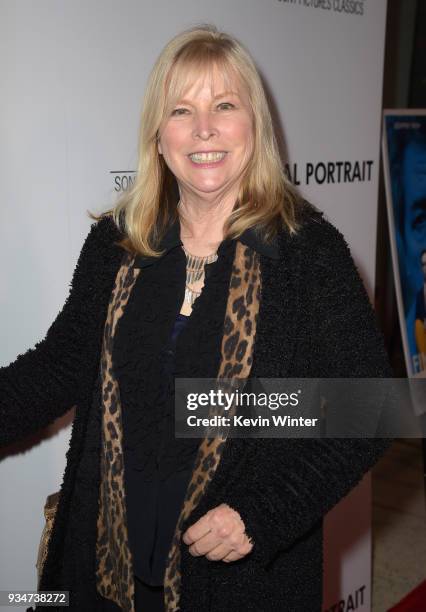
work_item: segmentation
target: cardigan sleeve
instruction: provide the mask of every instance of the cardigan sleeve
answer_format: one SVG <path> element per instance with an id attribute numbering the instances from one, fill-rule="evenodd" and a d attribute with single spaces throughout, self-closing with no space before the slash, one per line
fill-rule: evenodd
<path id="1" fill-rule="evenodd" d="M 223 501 L 239 512 L 254 545 L 251 554 L 261 564 L 266 566 L 280 550 L 286 550 L 318 524 L 329 511 L 358 484 L 391 444 L 390 438 L 330 438 L 301 439 L 256 439 L 255 463 L 250 477 L 232 490 Z M 384 345 L 383 338 L 376 324 L 375 314 L 344 238 L 330 223 L 326 222 L 324 239 L 314 253 L 310 281 L 318 294 L 318 299 L 313 300 L 312 354 L 315 364 L 315 376 L 326 378 L 344 378 L 393 377 Z"/>
<path id="2" fill-rule="evenodd" d="M 102 306 L 99 302 L 102 293 L 101 286 L 103 256 L 105 251 L 103 232 L 105 219 L 93 224 L 81 250 L 73 276 L 68 296 L 63 307 L 49 328 L 43 340 L 37 343 L 7 366 L 0 368 L 0 447 L 15 442 L 48 425 L 76 404 L 91 384 L 96 357 L 99 353 L 99 328 Z"/>

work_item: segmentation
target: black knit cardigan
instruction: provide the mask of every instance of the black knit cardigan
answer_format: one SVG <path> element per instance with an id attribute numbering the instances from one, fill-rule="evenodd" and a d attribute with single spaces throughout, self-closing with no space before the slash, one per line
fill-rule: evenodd
<path id="1" fill-rule="evenodd" d="M 390 439 L 229 439 L 214 478 L 182 531 L 219 503 L 227 503 L 239 512 L 255 544 L 250 555 L 234 563 L 213 562 L 204 557 L 192 557 L 183 541 L 181 545 L 181 612 L 320 611 L 322 599 L 322 522 L 325 514 L 355 486 L 389 446 Z M 71 611 L 96 612 L 100 606 L 95 583 L 95 552 L 100 474 L 101 418 L 99 407 L 99 363 L 103 328 L 114 281 L 124 253 L 114 242 L 121 236 L 111 220 L 106 219 L 93 224 L 80 254 L 65 305 L 43 340 L 0 371 L 0 445 L 5 446 L 48 424 L 75 405 L 76 411 L 57 513 L 40 589 L 45 590 L 71 590 Z M 303 227 L 294 237 L 283 231 L 279 236 L 280 260 L 261 256 L 262 293 L 251 377 L 384 377 L 393 376 L 371 305 L 342 234 L 310 205 L 304 204 Z"/>

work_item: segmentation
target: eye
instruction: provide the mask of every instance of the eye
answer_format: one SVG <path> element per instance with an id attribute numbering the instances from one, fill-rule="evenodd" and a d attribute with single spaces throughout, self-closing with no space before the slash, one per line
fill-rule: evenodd
<path id="1" fill-rule="evenodd" d="M 417 201 L 415 206 L 416 212 L 413 219 L 412 224 L 412 228 L 418 231 L 425 225 L 426 221 L 426 198 L 422 198 Z"/>
<path id="2" fill-rule="evenodd" d="M 415 219 L 414 217 L 413 228 L 418 229 L 418 225 L 419 226 L 425 225 L 426 221 L 426 210 L 416 215 Z"/>
<path id="3" fill-rule="evenodd" d="M 235 108 L 235 106 L 231 103 L 227 102 L 223 102 L 219 104 L 218 107 L 229 107 L 224 109 L 226 110 L 229 110 L 229 108 Z"/>
<path id="4" fill-rule="evenodd" d="M 187 112 L 187 109 L 183 108 L 177 108 L 172 111 L 171 116 L 179 116 Z"/>

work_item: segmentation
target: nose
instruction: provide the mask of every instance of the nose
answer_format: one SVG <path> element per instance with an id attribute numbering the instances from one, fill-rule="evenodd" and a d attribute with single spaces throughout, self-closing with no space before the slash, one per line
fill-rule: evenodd
<path id="1" fill-rule="evenodd" d="M 218 129 L 216 124 L 215 119 L 209 112 L 198 112 L 194 120 L 193 135 L 194 138 L 198 138 L 202 140 L 209 140 L 213 136 L 218 135 Z"/>

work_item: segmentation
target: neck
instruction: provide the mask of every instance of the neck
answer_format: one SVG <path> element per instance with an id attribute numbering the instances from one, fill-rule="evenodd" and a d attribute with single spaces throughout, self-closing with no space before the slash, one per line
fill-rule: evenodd
<path id="1" fill-rule="evenodd" d="M 181 225 L 181 240 L 188 251 L 198 255 L 206 255 L 215 251 L 223 239 L 223 228 L 226 221 L 233 209 L 235 202 L 235 198 L 225 198 L 220 201 L 200 202 L 186 197 L 182 197 L 179 203 L 178 208 Z"/>

